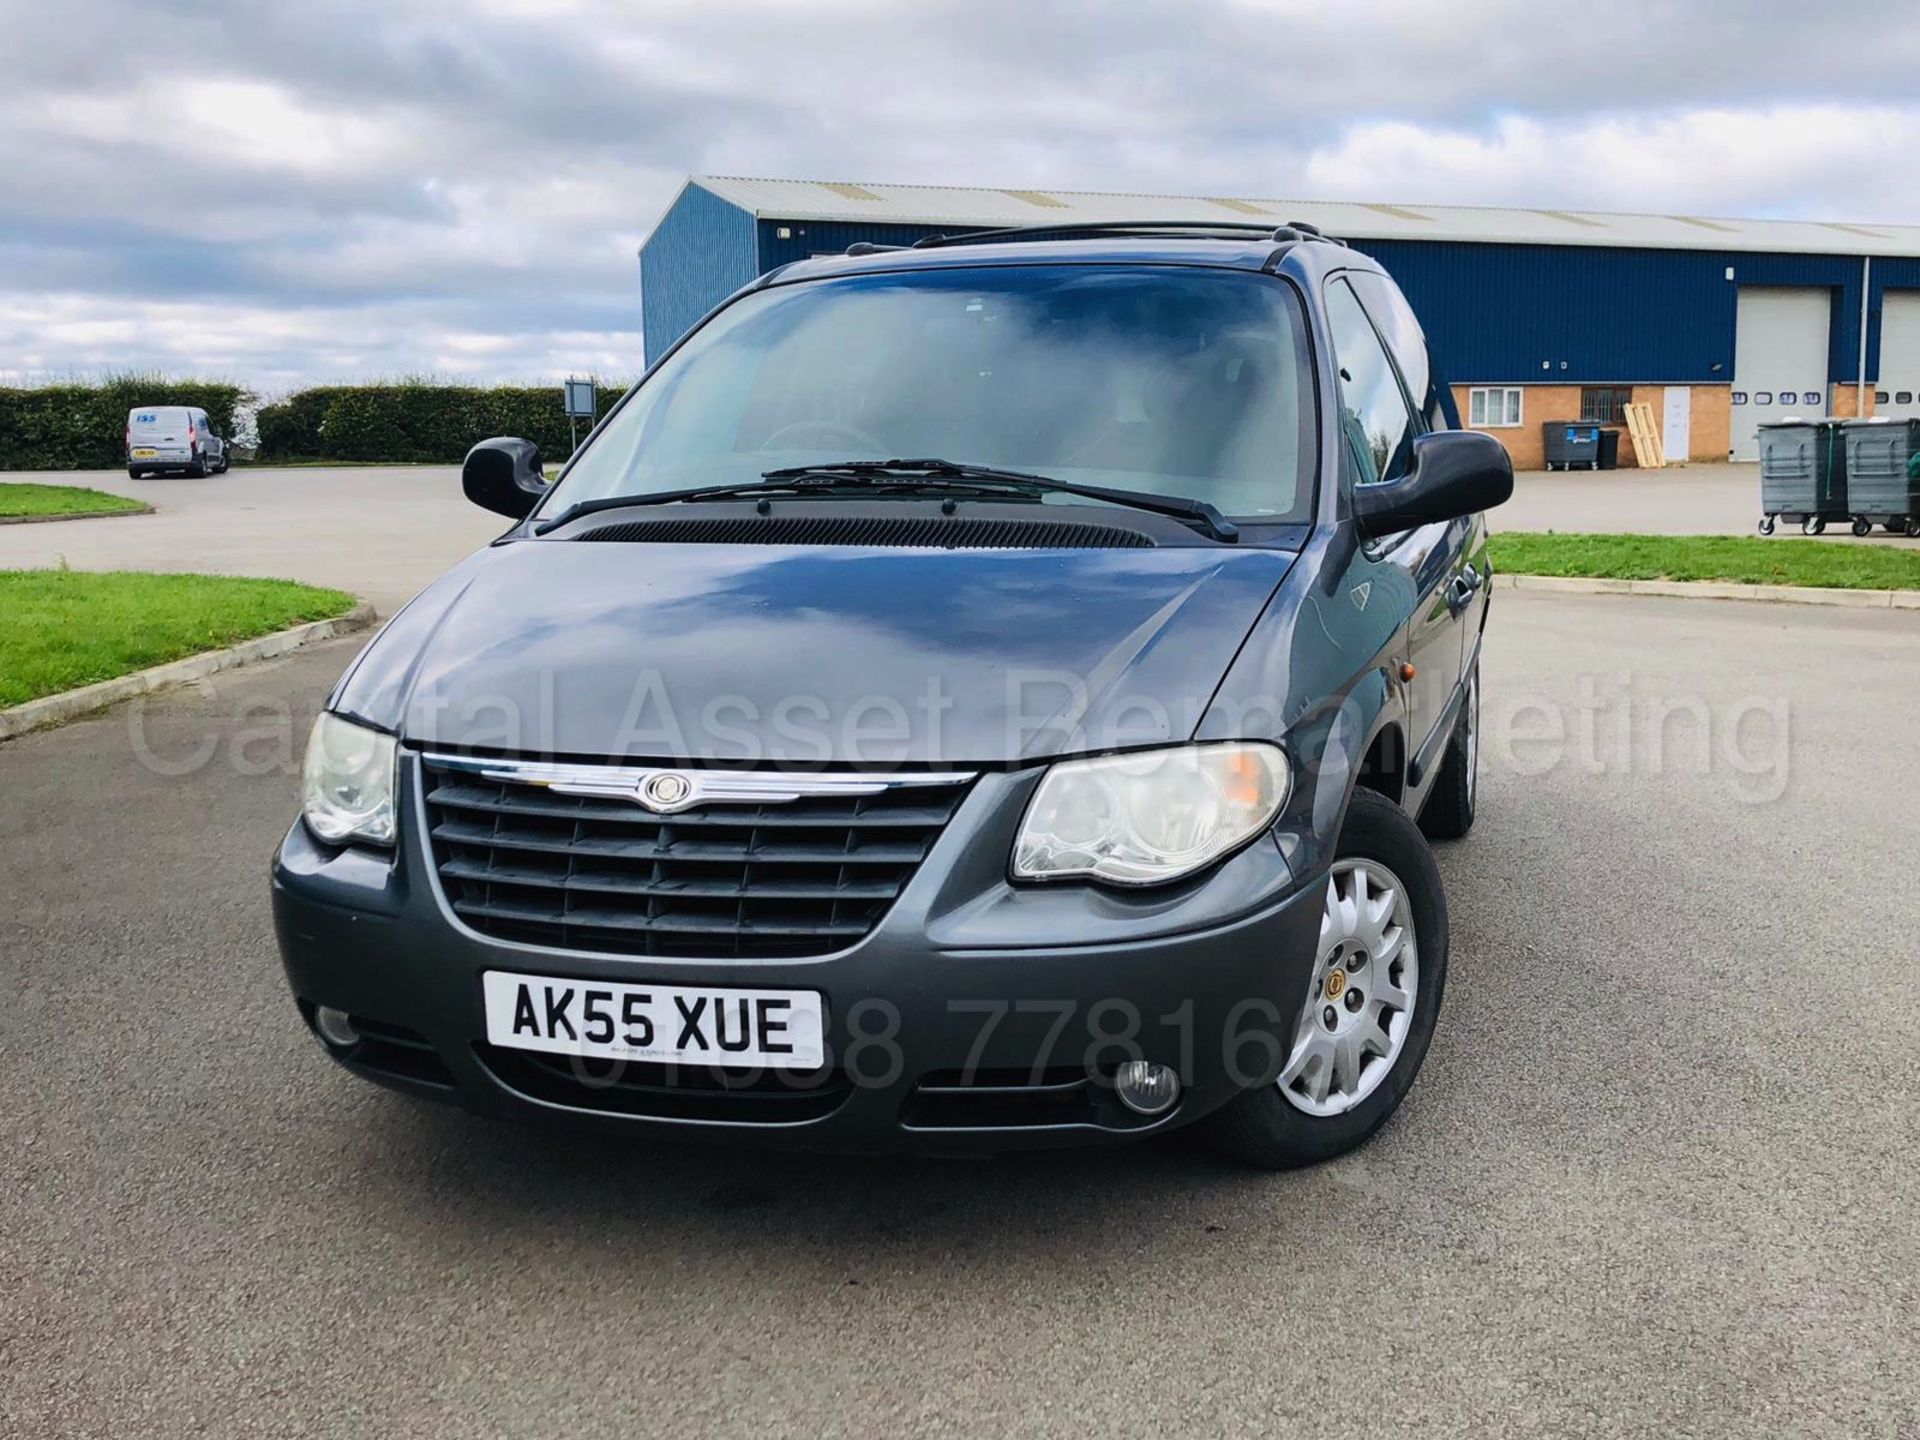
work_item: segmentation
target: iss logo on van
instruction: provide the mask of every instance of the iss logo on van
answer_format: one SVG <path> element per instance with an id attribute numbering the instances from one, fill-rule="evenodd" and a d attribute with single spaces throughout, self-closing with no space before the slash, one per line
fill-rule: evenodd
<path id="1" fill-rule="evenodd" d="M 488 1040 L 496 1046 L 607 1059 L 814 1070 L 824 1063 L 822 998 L 817 992 L 694 986 L 641 985 L 488 971 L 482 976 Z"/>

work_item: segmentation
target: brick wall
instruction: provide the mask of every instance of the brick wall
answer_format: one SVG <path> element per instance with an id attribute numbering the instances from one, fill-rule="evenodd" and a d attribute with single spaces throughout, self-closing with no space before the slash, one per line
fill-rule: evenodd
<path id="1" fill-rule="evenodd" d="M 1862 417 L 1857 402 L 1859 397 L 1857 384 L 1853 382 L 1836 382 L 1830 388 L 1829 415 L 1836 418 L 1870 418 L 1875 412 L 1876 395 L 1874 387 L 1870 383 L 1865 392 L 1865 411 Z"/>
<path id="2" fill-rule="evenodd" d="M 1543 423 L 1579 421 L 1582 385 L 1523 385 L 1522 425 L 1515 427 L 1483 427 L 1503 443 L 1518 470 L 1544 469 Z M 1730 386 L 1692 386 L 1689 460 L 1724 461 L 1730 452 Z M 1662 422 L 1665 386 L 1632 386 L 1632 401 L 1650 405 L 1657 425 Z M 1625 421 L 1620 423 L 1619 464 L 1624 470 L 1637 466 Z M 1455 398 L 1464 424 L 1470 415 L 1470 385 L 1454 385 Z"/>
<path id="3" fill-rule="evenodd" d="M 1691 400 L 1691 442 L 1689 460 L 1723 462 L 1728 459 L 1731 449 L 1731 386 L 1693 386 Z M 1660 415 L 1660 403 L 1655 401 L 1655 415 Z"/>

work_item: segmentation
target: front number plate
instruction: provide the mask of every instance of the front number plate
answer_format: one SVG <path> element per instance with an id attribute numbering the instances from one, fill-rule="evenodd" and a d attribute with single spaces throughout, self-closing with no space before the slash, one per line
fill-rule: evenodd
<path id="1" fill-rule="evenodd" d="M 482 976 L 489 1043 L 502 1047 L 620 1060 L 814 1070 L 824 1063 L 822 1001 L 817 992 L 628 984 L 489 971 Z"/>

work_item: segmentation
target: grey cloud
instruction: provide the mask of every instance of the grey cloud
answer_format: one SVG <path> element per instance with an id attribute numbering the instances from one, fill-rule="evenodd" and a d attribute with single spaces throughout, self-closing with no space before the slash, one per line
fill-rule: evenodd
<path id="1" fill-rule="evenodd" d="M 1920 10 L 1872 17 L 1867 34 L 1802 2 L 1719 5 L 1617 0 L 1602 9 L 1522 3 L 1329 5 L 1302 0 L 1158 0 L 1061 5 L 1004 0 L 919 4 L 733 0 L 588 3 L 574 16 L 448 0 L 320 5 L 81 0 L 62 8 L 0 0 L 14 53 L 33 55 L 0 96 L 0 291 L 0 371 L 104 363 L 55 313 L 126 311 L 128 348 L 190 370 L 201 341 L 157 322 L 158 306 L 213 306 L 234 327 L 226 353 L 275 377 L 341 373 L 341 367 L 528 375 L 638 354 L 635 244 L 689 171 L 1226 193 L 1355 193 L 1389 199 L 1590 204 L 1599 171 L 1607 204 L 1709 205 L 1722 210 L 1892 219 L 1910 204 L 1898 166 L 1842 154 L 1823 180 L 1803 156 L 1790 175 L 1702 162 L 1661 119 L 1805 103 L 1914 116 Z M 1538 125 L 1565 160 L 1484 174 L 1448 155 L 1501 139 L 1515 117 Z M 1628 125 L 1646 174 L 1580 147 L 1609 122 Z M 1427 146 L 1378 141 L 1389 122 L 1434 138 Z"/>

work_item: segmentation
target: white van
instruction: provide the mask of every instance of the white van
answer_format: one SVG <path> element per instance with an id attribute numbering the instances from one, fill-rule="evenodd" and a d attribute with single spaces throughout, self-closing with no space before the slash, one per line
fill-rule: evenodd
<path id="1" fill-rule="evenodd" d="M 126 457 L 129 476 L 136 479 L 166 470 L 183 471 L 194 478 L 227 471 L 229 462 L 227 441 L 219 435 L 204 408 L 181 406 L 136 407 L 129 412 L 126 429 Z"/>

